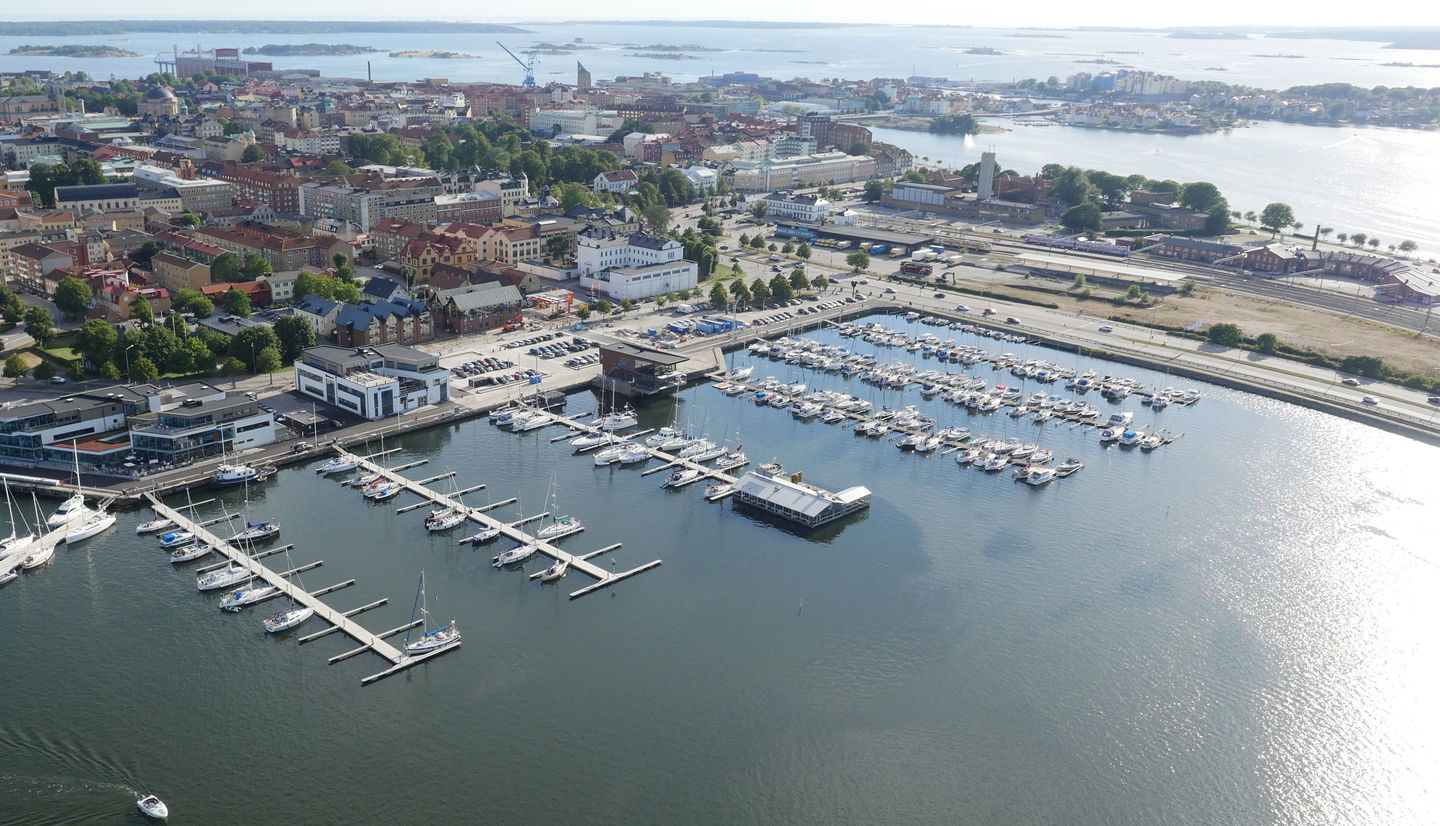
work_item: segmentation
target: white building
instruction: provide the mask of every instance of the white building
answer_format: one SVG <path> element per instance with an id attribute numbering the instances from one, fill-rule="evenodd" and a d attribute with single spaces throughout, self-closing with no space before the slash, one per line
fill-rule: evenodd
<path id="1" fill-rule="evenodd" d="M 698 283 L 697 263 L 683 259 L 683 245 L 672 239 L 656 238 L 640 232 L 628 235 L 590 228 L 577 236 L 576 263 L 582 286 L 603 292 L 615 299 L 641 299 L 696 287 Z"/>
<path id="2" fill-rule="evenodd" d="M 306 349 L 295 363 L 296 386 L 303 393 L 370 420 L 402 414 L 447 401 L 449 397 L 449 372 L 439 367 L 437 357 L 416 349 L 399 345 L 388 344 L 357 348 L 347 348 L 324 345 Z"/>
<path id="3" fill-rule="evenodd" d="M 628 192 L 639 184 L 638 177 L 633 170 L 619 170 L 611 172 L 603 172 L 597 175 L 593 181 L 592 188 L 595 192 L 610 192 L 622 194 Z"/>
<path id="4" fill-rule="evenodd" d="M 792 220 L 809 223 L 817 223 L 826 219 L 830 212 L 830 202 L 816 195 L 802 195 L 783 193 L 773 193 L 760 198 L 767 206 L 766 218 Z"/>
<path id="5" fill-rule="evenodd" d="M 833 151 L 763 162 L 735 161 L 730 162 L 732 190 L 743 192 L 758 192 L 854 182 L 875 177 L 875 160 L 869 156 L 851 156 L 843 152 Z"/>
<path id="6" fill-rule="evenodd" d="M 608 134 L 619 128 L 623 121 L 617 112 L 610 110 L 598 110 L 590 108 L 544 108 L 530 111 L 529 126 L 532 134 L 544 138 L 561 135 L 589 134 Z"/>
<path id="7" fill-rule="evenodd" d="M 704 166 L 692 166 L 680 170 L 695 188 L 697 195 L 704 196 L 713 194 L 717 191 L 719 176 L 715 170 Z"/>

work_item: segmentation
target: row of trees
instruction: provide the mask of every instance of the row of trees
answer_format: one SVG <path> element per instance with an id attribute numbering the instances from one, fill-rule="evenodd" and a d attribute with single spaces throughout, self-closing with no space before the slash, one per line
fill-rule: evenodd
<path id="1" fill-rule="evenodd" d="M 29 168 L 30 176 L 26 188 L 40 199 L 41 203 L 47 206 L 53 206 L 55 202 L 55 187 L 60 186 L 89 185 L 105 184 L 107 180 L 98 162 L 87 157 L 71 163 L 62 162 L 54 165 L 42 163 L 35 163 Z"/>

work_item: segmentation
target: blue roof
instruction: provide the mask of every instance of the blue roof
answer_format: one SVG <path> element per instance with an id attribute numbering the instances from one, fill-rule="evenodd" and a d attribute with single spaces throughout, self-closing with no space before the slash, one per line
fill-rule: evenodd
<path id="1" fill-rule="evenodd" d="M 295 308 L 314 314 L 323 316 L 328 314 L 340 303 L 315 295 L 307 295 L 300 302 L 295 305 Z"/>
<path id="2" fill-rule="evenodd" d="M 398 282 L 383 278 L 376 277 L 368 280 L 361 292 L 365 295 L 381 299 L 390 299 L 400 290 L 402 285 Z"/>

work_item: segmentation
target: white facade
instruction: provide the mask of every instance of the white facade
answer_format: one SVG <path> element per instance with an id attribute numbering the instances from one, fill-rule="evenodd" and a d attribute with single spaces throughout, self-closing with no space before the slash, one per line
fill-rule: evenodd
<path id="1" fill-rule="evenodd" d="M 713 169 L 701 166 L 692 166 L 681 170 L 695 188 L 698 195 L 710 195 L 716 192 L 719 179 L 718 173 Z"/>
<path id="2" fill-rule="evenodd" d="M 439 368 L 435 357 L 421 351 L 397 345 L 379 345 L 355 349 L 326 346 L 310 348 L 294 364 L 297 388 L 303 393 L 370 420 L 399 415 L 444 402 L 449 398 L 449 371 Z"/>
<path id="3" fill-rule="evenodd" d="M 829 216 L 831 202 L 814 195 L 790 195 L 775 193 L 762 197 L 767 207 L 767 217 L 773 219 L 785 219 L 817 224 Z"/>
<path id="4" fill-rule="evenodd" d="M 582 286 L 604 292 L 614 298 L 636 300 L 696 287 L 698 283 L 697 263 L 683 259 L 683 246 L 676 240 L 656 238 L 640 233 L 629 235 L 599 231 L 581 232 L 577 239 L 576 262 Z"/>
<path id="5" fill-rule="evenodd" d="M 626 193 L 638 185 L 638 177 L 632 170 L 621 170 L 614 172 L 602 172 L 593 179 L 592 189 L 597 192 Z"/>

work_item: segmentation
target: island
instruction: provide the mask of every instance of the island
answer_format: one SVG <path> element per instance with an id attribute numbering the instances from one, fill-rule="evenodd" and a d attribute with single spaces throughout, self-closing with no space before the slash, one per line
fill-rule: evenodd
<path id="1" fill-rule="evenodd" d="M 336 44 L 307 43 L 303 44 L 268 44 L 258 47 L 248 47 L 243 50 L 243 54 L 255 54 L 273 56 L 340 56 L 370 53 L 381 51 L 375 48 L 350 44 Z"/>
<path id="2" fill-rule="evenodd" d="M 936 117 L 929 122 L 928 131 L 934 133 L 967 135 L 980 133 L 980 126 L 974 117 L 968 114 L 960 114 L 958 115 L 944 115 Z"/>
<path id="3" fill-rule="evenodd" d="M 655 52 L 722 52 L 726 49 L 707 47 L 696 44 L 673 45 L 669 44 L 651 44 L 647 45 L 632 45 L 627 48 Z"/>
<path id="4" fill-rule="evenodd" d="M 623 56 L 660 60 L 699 60 L 703 59 L 692 55 L 663 52 L 650 52 L 646 53 L 628 53 Z"/>
<path id="5" fill-rule="evenodd" d="M 507 25 L 454 21 L 446 21 L 236 20 L 109 20 L 27 21 L 0 21 L 0 36 L 78 36 L 146 33 L 178 34 L 199 33 L 255 34 L 379 33 L 529 33 L 524 29 Z"/>
<path id="6" fill-rule="evenodd" d="M 1004 55 L 1005 53 L 992 47 L 971 47 L 963 50 L 963 54 L 976 55 Z"/>
<path id="7" fill-rule="evenodd" d="M 442 59 L 482 59 L 481 56 L 463 53 L 447 51 L 400 51 L 396 52 L 390 52 L 388 56 L 392 58 L 419 58 Z"/>
<path id="8" fill-rule="evenodd" d="M 136 52 L 108 45 L 80 44 L 67 44 L 63 45 L 24 45 L 13 48 L 7 53 L 11 55 L 32 56 L 51 56 L 81 58 L 101 58 L 134 57 L 140 56 Z"/>

